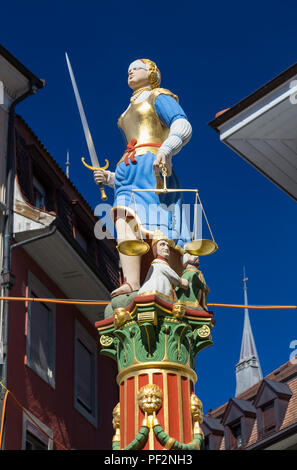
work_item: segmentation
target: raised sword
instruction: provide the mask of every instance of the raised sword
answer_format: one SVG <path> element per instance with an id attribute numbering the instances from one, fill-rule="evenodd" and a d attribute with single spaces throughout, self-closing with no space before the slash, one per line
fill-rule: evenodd
<path id="1" fill-rule="evenodd" d="M 67 53 L 65 53 L 66 57 L 66 60 L 71 80 L 79 112 L 84 132 L 89 152 L 92 164 L 92 166 L 86 164 L 84 159 L 82 156 L 82 161 L 85 166 L 91 170 L 102 169 L 104 170 L 108 168 L 109 164 L 109 160 L 105 159 L 106 164 L 104 167 L 100 167 L 99 162 L 95 148 L 89 128 L 84 110 L 76 82 L 73 72 L 71 64 Z M 101 199 L 106 202 L 107 197 L 102 183 L 99 184 L 101 195 Z"/>

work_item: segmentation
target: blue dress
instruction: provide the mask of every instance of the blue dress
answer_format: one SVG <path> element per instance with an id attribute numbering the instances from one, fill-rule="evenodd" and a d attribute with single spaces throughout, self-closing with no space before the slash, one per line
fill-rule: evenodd
<path id="1" fill-rule="evenodd" d="M 135 216 L 139 223 L 141 231 L 151 237 L 153 232 L 157 228 L 163 232 L 166 236 L 174 241 L 178 247 L 183 248 L 184 244 L 190 241 L 191 237 L 190 232 L 190 221 L 186 219 L 186 211 L 183 210 L 183 196 L 182 192 L 159 194 L 152 192 L 134 192 L 134 200 L 132 196 L 132 190 L 143 189 L 154 189 L 156 186 L 156 177 L 153 169 L 153 165 L 156 155 L 151 152 L 147 152 L 142 155 L 135 156 L 136 164 L 131 164 L 127 165 L 122 160 L 118 165 L 115 172 L 114 187 L 115 194 L 113 207 L 118 209 L 121 208 L 126 210 L 128 214 Z M 186 115 L 181 107 L 173 97 L 161 93 L 155 100 L 155 110 L 158 118 L 168 129 L 174 121 L 181 118 L 187 119 Z M 172 170 L 172 175 L 167 178 L 167 188 L 181 188 L 176 174 Z"/>

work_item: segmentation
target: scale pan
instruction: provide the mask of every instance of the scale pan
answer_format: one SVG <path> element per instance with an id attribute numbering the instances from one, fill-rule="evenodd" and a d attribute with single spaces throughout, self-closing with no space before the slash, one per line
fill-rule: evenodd
<path id="1" fill-rule="evenodd" d="M 135 239 L 137 240 L 128 240 L 120 242 L 117 246 L 118 251 L 123 254 L 125 255 L 132 256 L 137 256 L 146 254 L 149 251 L 150 247 L 146 242 L 139 240 Z"/>
<path id="2" fill-rule="evenodd" d="M 216 251 L 218 248 L 217 244 L 212 240 L 204 239 L 198 239 L 191 242 L 190 242 L 185 245 L 185 252 L 190 253 L 188 254 L 203 256 L 208 255 Z"/>

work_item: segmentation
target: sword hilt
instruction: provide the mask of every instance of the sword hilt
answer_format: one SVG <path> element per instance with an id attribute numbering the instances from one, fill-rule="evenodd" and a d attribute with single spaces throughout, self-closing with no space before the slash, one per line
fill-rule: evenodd
<path id="1" fill-rule="evenodd" d="M 104 167 L 97 167 L 91 166 L 85 163 L 85 160 L 83 156 L 82 158 L 82 163 L 89 169 L 95 171 L 93 170 L 99 169 L 106 170 L 109 166 L 109 162 L 106 158 L 105 160 L 106 164 Z M 102 201 L 106 201 L 107 199 L 107 197 L 104 188 L 103 183 L 99 183 L 100 190 L 101 196 Z"/>
<path id="2" fill-rule="evenodd" d="M 100 190 L 101 194 L 101 197 L 102 201 L 106 201 L 107 199 L 107 197 L 102 183 L 99 183 Z"/>

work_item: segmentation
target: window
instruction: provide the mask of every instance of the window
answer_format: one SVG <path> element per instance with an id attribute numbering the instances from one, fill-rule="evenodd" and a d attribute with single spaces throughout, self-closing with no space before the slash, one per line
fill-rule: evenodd
<path id="1" fill-rule="evenodd" d="M 28 415 L 24 413 L 23 416 L 23 429 L 22 446 L 22 450 L 53 450 L 53 431 L 41 422 L 34 416 L 31 413 L 27 412 L 32 418 L 32 422 Z"/>
<path id="2" fill-rule="evenodd" d="M 44 188 L 34 176 L 33 178 L 33 193 L 34 203 L 35 207 L 41 209 L 45 209 L 46 193 L 45 189 Z"/>
<path id="3" fill-rule="evenodd" d="M 97 343 L 78 322 L 76 322 L 75 333 L 75 408 L 79 411 L 95 426 L 97 426 Z"/>
<path id="4" fill-rule="evenodd" d="M 41 302 L 29 302 L 28 309 L 27 335 L 26 360 L 26 364 L 36 372 L 41 377 L 53 387 L 55 387 L 55 305 Z M 54 296 L 47 290 L 33 274 L 29 273 L 28 277 L 29 297 L 36 298 L 49 298 Z"/>
<path id="5" fill-rule="evenodd" d="M 87 251 L 88 244 L 85 238 L 78 229 L 76 229 L 75 234 L 76 241 L 77 241 L 84 250 L 85 251 Z"/>
<path id="6" fill-rule="evenodd" d="M 261 407 L 262 418 L 262 422 L 263 426 L 262 430 L 263 434 L 270 434 L 270 433 L 275 431 L 276 427 L 275 415 L 274 410 L 274 403 L 273 401 Z"/>
<path id="7" fill-rule="evenodd" d="M 259 388 L 254 403 L 257 409 L 258 425 L 258 435 L 260 439 L 272 434 L 279 430 L 282 424 L 286 414 L 290 399 L 293 393 L 287 383 L 268 379 L 264 379 Z"/>
<path id="8" fill-rule="evenodd" d="M 0 81 L 0 105 L 3 105 L 4 103 L 4 85 L 2 81 Z"/>
<path id="9" fill-rule="evenodd" d="M 242 433 L 241 426 L 240 422 L 238 422 L 230 426 L 230 440 L 231 444 L 230 448 L 233 449 L 238 449 L 242 447 Z"/>
<path id="10" fill-rule="evenodd" d="M 204 450 L 210 450 L 210 446 L 209 439 L 208 437 L 205 437 L 204 442 Z"/>
<path id="11" fill-rule="evenodd" d="M 48 448 L 46 444 L 37 438 L 32 434 L 28 431 L 26 434 L 26 437 L 25 450 L 47 450 Z"/>

